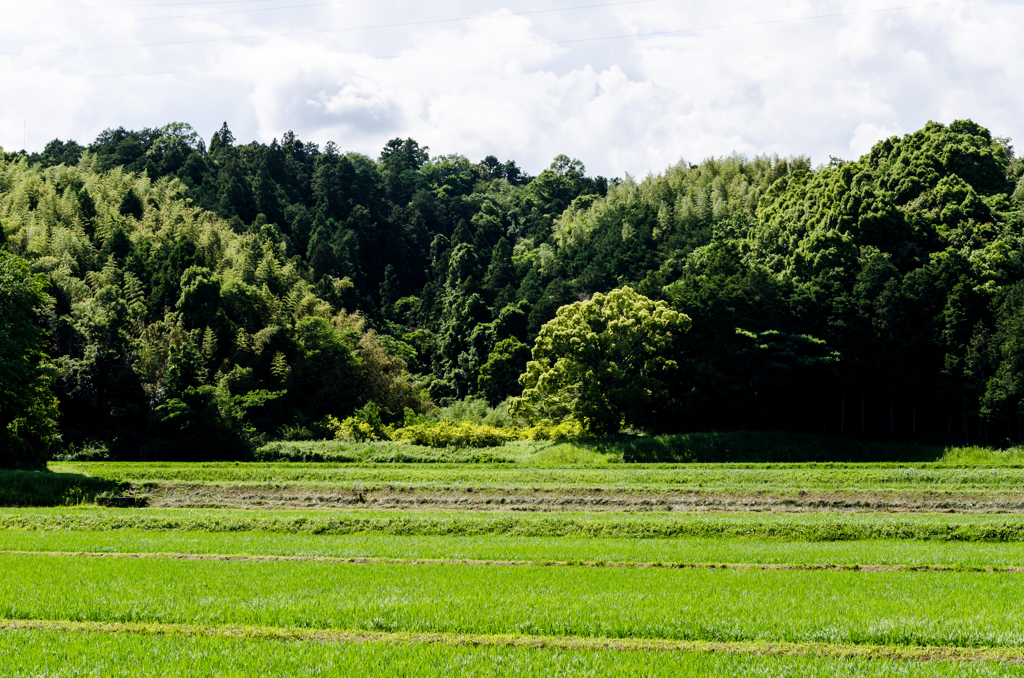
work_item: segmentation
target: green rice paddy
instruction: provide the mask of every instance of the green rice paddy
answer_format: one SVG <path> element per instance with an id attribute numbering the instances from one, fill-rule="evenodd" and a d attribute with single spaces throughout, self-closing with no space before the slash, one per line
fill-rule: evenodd
<path id="1" fill-rule="evenodd" d="M 995 458 L 976 451 L 920 463 L 671 465 L 530 462 L 524 453 L 503 464 L 322 463 L 181 464 L 59 463 L 54 476 L 17 479 L 47 506 L 0 508 L 0 671 L 11 676 L 301 675 L 599 676 L 1004 676 L 1024 674 L 1024 516 L 1012 508 L 1024 495 L 1024 472 L 1010 456 Z M 730 506 L 726 512 L 644 502 L 648 496 L 683 494 L 733 496 L 840 494 L 857 509 L 841 510 L 826 502 L 790 511 L 787 503 Z M 170 490 L 205 498 L 222 491 L 259 499 L 239 508 L 106 507 L 93 504 L 91 496 L 158 497 Z M 415 498 L 394 508 L 320 505 L 318 496 L 376 492 Z M 544 495 L 546 502 L 439 506 L 431 498 L 488 494 L 493 498 Z M 903 509 L 897 496 L 939 497 L 947 511 Z M 265 505 L 282 487 L 312 502 L 311 508 Z M 634 497 L 628 502 L 580 510 L 580 497 Z"/>

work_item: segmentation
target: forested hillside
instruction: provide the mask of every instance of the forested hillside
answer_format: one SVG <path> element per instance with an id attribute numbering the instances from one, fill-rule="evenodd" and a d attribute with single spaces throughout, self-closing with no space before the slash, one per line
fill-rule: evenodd
<path id="1" fill-rule="evenodd" d="M 100 442 L 119 458 L 241 457 L 257 440 L 323 435 L 325 416 L 344 417 L 371 401 L 388 422 L 472 396 L 496 404 L 522 393 L 520 381 L 541 328 L 563 306 L 626 286 L 690 318 L 689 330 L 659 343 L 659 368 L 671 371 L 642 421 L 650 430 L 781 429 L 984 442 L 1019 441 L 1024 392 L 1024 169 L 1007 142 L 968 120 L 882 141 L 860 160 L 814 167 L 808 158 L 730 156 L 680 164 L 642 180 L 587 177 L 583 163 L 560 155 L 537 177 L 526 176 L 512 161 L 431 155 L 413 139 L 390 141 L 377 159 L 303 142 L 290 133 L 270 144 L 237 144 L 226 124 L 207 144 L 185 123 L 138 131 L 108 130 L 87 147 L 55 140 L 40 154 L 0 153 L 0 242 L 23 289 L 37 282 L 49 299 L 35 304 L 45 339 L 37 383 L 49 383 L 59 403 L 59 427 L 64 446 Z M 5 396 L 1 424 L 11 430 L 24 407 Z M 19 315 L 5 286 L 4 332 Z M 3 344 L 5 366 L 27 350 Z"/>

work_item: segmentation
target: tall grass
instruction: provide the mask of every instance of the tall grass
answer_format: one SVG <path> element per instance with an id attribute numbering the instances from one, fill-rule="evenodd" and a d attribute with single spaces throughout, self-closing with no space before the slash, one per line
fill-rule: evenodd
<path id="1" fill-rule="evenodd" d="M 937 461 L 944 465 L 969 466 L 987 466 L 1019 468 L 1024 466 L 1024 448 L 1016 447 L 1005 449 L 997 449 L 975 446 L 948 448 Z"/>
<path id="2" fill-rule="evenodd" d="M 890 462 L 913 463 L 941 461 L 955 463 L 943 458 L 944 448 L 910 443 L 890 443 L 811 435 L 802 433 L 737 431 L 635 437 L 623 435 L 581 438 L 557 447 L 576 450 L 574 463 L 589 464 L 611 460 L 639 463 L 794 463 L 820 462 Z M 554 446 L 546 441 L 519 441 L 512 451 L 469 448 L 458 450 L 437 449 L 398 442 L 382 442 L 358 444 L 333 441 L 279 442 L 268 443 L 256 452 L 255 461 L 416 462 L 452 461 L 515 462 L 527 465 L 544 461 L 544 453 Z M 510 427 L 519 423 L 502 413 L 502 409 L 490 410 L 483 401 L 458 402 L 433 414 L 437 420 Z M 992 455 L 986 463 L 999 458 Z"/>
<path id="3" fill-rule="evenodd" d="M 513 462 L 514 458 L 504 451 L 479 448 L 438 449 L 398 442 L 385 441 L 359 443 L 336 441 L 279 441 L 266 444 L 254 452 L 254 462 L 272 462 L 374 464 L 400 464 L 422 463 L 426 464 L 449 463 L 504 464 Z"/>

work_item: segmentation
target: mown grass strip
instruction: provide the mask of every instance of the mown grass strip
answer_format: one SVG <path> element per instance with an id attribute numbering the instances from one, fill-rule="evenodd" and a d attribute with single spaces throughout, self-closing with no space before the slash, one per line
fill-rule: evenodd
<path id="1" fill-rule="evenodd" d="M 497 535 L 516 537 L 682 538 L 735 538 L 814 542 L 870 540 L 909 540 L 955 542 L 1024 542 L 1024 516 L 967 516 L 941 515 L 907 516 L 848 514 L 771 515 L 643 514 L 592 514 L 448 513 L 364 511 L 276 511 L 84 509 L 70 510 L 24 509 L 0 511 L 0 529 L 104 531 L 116 530 L 209 532 L 213 533 L 260 532 L 321 535 L 346 535 L 357 534 L 466 536 Z"/>
<path id="2" fill-rule="evenodd" d="M 151 552 L 23 551 L 0 550 L 0 556 L 47 556 L 61 558 L 136 559 L 152 559 L 236 562 L 299 562 L 368 565 L 443 565 L 485 567 L 552 567 L 714 570 L 809 571 L 894 572 L 962 572 L 1016 574 L 1024 573 L 1024 567 L 968 566 L 960 565 L 873 565 L 830 563 L 720 563 L 710 562 L 574 561 L 494 560 L 466 559 L 303 556 L 239 554 L 214 554 Z"/>
<path id="3" fill-rule="evenodd" d="M 601 468 L 565 466 L 514 467 L 465 464 L 386 464 L 359 466 L 336 464 L 245 463 L 82 462 L 50 464 L 54 472 L 117 483 L 221 483 L 334 486 L 350 489 L 357 483 L 367 490 L 423 488 L 428 489 L 483 489 L 554 490 L 563 489 L 718 492 L 880 491 L 904 490 L 959 493 L 977 491 L 1021 492 L 1024 487 L 1024 468 L 979 466 L 947 467 L 924 464 L 906 465 L 866 464 L 812 464 L 808 465 L 762 464 L 744 465 L 722 464 L 654 466 L 615 465 Z"/>
<path id="4" fill-rule="evenodd" d="M 853 645 L 818 643 L 766 642 L 719 642 L 648 639 L 537 636 L 510 634 L 420 633 L 246 626 L 40 620 L 0 620 L 0 632 L 14 630 L 63 631 L 87 633 L 219 637 L 225 638 L 330 643 L 385 643 L 394 645 L 433 644 L 456 646 L 608 651 L 625 652 L 675 652 L 749 654 L 780 657 L 811 656 L 844 659 L 884 659 L 909 661 L 948 661 L 967 662 L 990 661 L 1024 663 L 1024 648 L 976 648 L 949 646 L 929 646 Z"/>

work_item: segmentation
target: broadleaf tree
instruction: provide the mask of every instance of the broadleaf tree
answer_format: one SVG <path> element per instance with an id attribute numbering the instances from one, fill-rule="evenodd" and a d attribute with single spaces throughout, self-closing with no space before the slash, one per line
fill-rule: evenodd
<path id="1" fill-rule="evenodd" d="M 520 380 L 524 393 L 511 404 L 514 413 L 536 420 L 555 423 L 570 419 L 577 419 L 592 433 L 616 432 L 624 427 L 647 428 L 661 420 L 672 403 L 673 379 L 679 363 L 672 358 L 677 338 L 688 330 L 691 323 L 689 317 L 674 310 L 666 302 L 650 300 L 628 286 L 559 308 L 555 317 L 541 328 L 532 352 L 532 358 Z"/>

